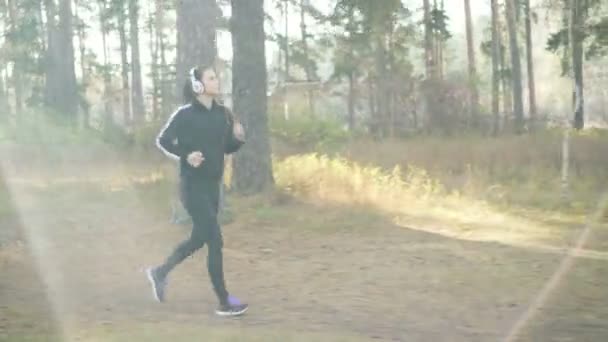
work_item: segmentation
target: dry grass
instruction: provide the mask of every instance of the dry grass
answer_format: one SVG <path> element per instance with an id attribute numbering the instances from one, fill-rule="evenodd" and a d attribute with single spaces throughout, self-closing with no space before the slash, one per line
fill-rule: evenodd
<path id="1" fill-rule="evenodd" d="M 275 175 L 278 186 L 290 193 L 317 201 L 371 207 L 391 216 L 393 221 L 403 226 L 414 226 L 418 229 L 430 231 L 453 237 L 477 240 L 490 240 L 515 243 L 547 242 L 559 246 L 567 243 L 570 231 L 562 231 L 555 227 L 583 223 L 583 217 L 565 213 L 540 211 L 531 209 L 512 211 L 496 206 L 486 200 L 476 198 L 465 192 L 449 189 L 423 169 L 411 166 L 402 171 L 398 165 L 388 172 L 378 167 L 364 166 L 343 158 L 332 158 L 324 155 L 308 154 L 288 157 L 282 160 L 275 160 Z"/>
<path id="2" fill-rule="evenodd" d="M 527 136 L 506 136 L 498 138 L 472 137 L 455 137 L 449 138 L 427 137 L 418 137 L 406 140 L 384 142 L 380 143 L 360 140 L 354 141 L 338 150 L 337 154 L 365 165 L 379 166 L 386 170 L 398 165 L 405 169 L 410 165 L 426 170 L 431 177 L 438 180 L 447 190 L 460 192 L 468 196 L 511 208 L 532 208 L 554 210 L 564 210 L 567 206 L 569 211 L 581 214 L 586 213 L 597 204 L 601 191 L 605 191 L 605 180 L 608 175 L 608 135 L 601 131 L 587 131 L 573 135 L 571 141 L 570 198 L 568 203 L 561 203 L 561 152 L 562 136 L 560 132 L 549 131 Z"/>

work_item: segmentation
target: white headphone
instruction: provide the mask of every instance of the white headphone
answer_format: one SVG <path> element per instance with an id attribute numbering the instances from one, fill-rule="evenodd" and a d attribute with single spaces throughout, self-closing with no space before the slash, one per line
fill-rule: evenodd
<path id="1" fill-rule="evenodd" d="M 195 75 L 196 67 L 195 67 L 190 70 L 190 76 L 192 87 L 193 92 L 197 94 L 201 94 L 205 91 L 204 85 L 201 81 L 197 80 Z"/>

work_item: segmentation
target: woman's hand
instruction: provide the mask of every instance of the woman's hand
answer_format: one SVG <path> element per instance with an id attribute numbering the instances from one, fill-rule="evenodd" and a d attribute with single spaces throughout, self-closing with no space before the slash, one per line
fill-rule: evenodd
<path id="1" fill-rule="evenodd" d="M 242 142 L 246 141 L 245 140 L 245 134 L 244 129 L 241 123 L 237 121 L 234 122 L 233 131 L 234 137 L 238 140 Z"/>
<path id="2" fill-rule="evenodd" d="M 190 153 L 187 157 L 187 161 L 191 166 L 196 168 L 200 166 L 205 159 L 201 151 L 197 151 Z"/>

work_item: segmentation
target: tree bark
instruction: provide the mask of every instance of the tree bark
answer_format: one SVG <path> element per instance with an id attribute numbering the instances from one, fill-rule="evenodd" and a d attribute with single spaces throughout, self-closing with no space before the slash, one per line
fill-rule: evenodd
<path id="1" fill-rule="evenodd" d="M 308 45 L 308 40 L 307 27 L 305 18 L 306 10 L 306 0 L 300 0 L 300 6 L 301 24 L 300 26 L 301 30 L 303 50 L 305 61 L 305 68 L 306 78 L 308 82 L 312 81 L 313 77 L 313 69 L 310 60 Z M 307 92 L 309 110 L 311 115 L 315 114 L 314 98 L 312 89 Z"/>
<path id="2" fill-rule="evenodd" d="M 219 13 L 219 9 L 215 0 L 179 0 L 177 7 L 177 59 L 176 72 L 177 90 L 176 94 L 178 99 L 182 99 L 182 92 L 184 84 L 188 77 L 188 73 L 191 68 L 197 66 L 214 66 L 215 61 L 217 54 L 216 35 L 217 19 Z"/>
<path id="3" fill-rule="evenodd" d="M 105 123 L 113 122 L 113 116 L 112 109 L 110 104 L 111 82 L 111 74 L 109 68 L 109 55 L 107 43 L 107 37 L 109 29 L 105 13 L 107 10 L 107 0 L 99 0 L 99 11 L 100 27 L 102 39 L 103 63 L 103 71 L 104 91 L 103 95 L 104 109 L 104 119 Z"/>
<path id="4" fill-rule="evenodd" d="M 47 20 L 49 35 L 47 54 L 46 76 L 47 75 L 45 96 L 48 105 L 56 111 L 70 120 L 75 121 L 78 110 L 78 92 L 75 71 L 72 17 L 71 0 L 59 0 L 58 23 L 55 19 L 55 12 L 56 8 L 53 0 L 45 0 L 47 11 Z"/>
<path id="5" fill-rule="evenodd" d="M 525 18 L 526 44 L 526 50 L 528 81 L 529 105 L 529 113 L 530 129 L 532 130 L 535 128 L 537 119 L 536 96 L 535 85 L 534 69 L 533 52 L 532 42 L 531 21 L 531 17 L 530 0 L 524 0 Z"/>
<path id="6" fill-rule="evenodd" d="M 423 0 L 424 20 L 424 38 L 425 60 L 426 78 L 430 79 L 434 78 L 434 71 L 433 48 L 433 42 L 431 22 L 430 5 L 429 0 Z"/>
<path id="7" fill-rule="evenodd" d="M 247 194 L 258 193 L 272 186 L 274 182 L 272 167 L 267 112 L 267 77 L 265 47 L 264 18 L 264 0 L 232 0 L 232 17 L 231 22 L 232 42 L 234 54 L 233 61 L 233 88 L 234 110 L 236 114 L 241 120 L 247 132 L 247 142 L 236 155 L 234 159 L 234 186 L 238 192 Z"/>
<path id="8" fill-rule="evenodd" d="M 583 8 L 580 0 L 571 0 L 570 7 L 571 14 L 570 31 L 572 54 L 572 64 L 574 80 L 573 100 L 574 104 L 574 116 L 573 127 L 578 130 L 584 129 L 584 99 L 583 76 L 583 44 L 584 34 L 582 26 L 583 24 Z"/>
<path id="9" fill-rule="evenodd" d="M 465 10 L 466 31 L 467 43 L 468 69 L 469 76 L 470 114 L 471 126 L 476 127 L 478 123 L 479 107 L 479 98 L 477 86 L 476 64 L 475 57 L 473 30 L 473 25 L 471 17 L 470 0 L 464 0 Z"/>
<path id="10" fill-rule="evenodd" d="M 348 73 L 349 86 L 347 103 L 348 109 L 348 117 L 349 131 L 354 131 L 356 122 L 355 121 L 355 94 L 356 74 L 354 64 L 354 39 L 352 35 L 352 28 L 354 23 L 354 19 L 353 15 L 354 11 L 354 6 L 350 5 L 349 8 L 349 22 L 348 27 L 350 31 L 348 42 L 348 53 L 349 63 L 351 63 L 349 72 Z"/>
<path id="11" fill-rule="evenodd" d="M 388 112 L 389 94 L 389 90 L 387 86 L 387 62 L 386 49 L 382 32 L 377 32 L 375 58 L 377 78 L 376 96 L 377 100 L 377 115 L 376 120 L 378 124 L 378 132 L 380 137 L 385 137 L 388 131 L 389 121 L 390 114 Z"/>
<path id="12" fill-rule="evenodd" d="M 348 95 L 348 104 L 347 102 L 348 110 L 348 123 L 349 131 L 353 131 L 355 127 L 355 120 L 354 105 L 355 101 L 354 92 L 354 84 L 355 82 L 354 77 L 354 73 L 352 70 L 348 75 L 349 86 Z"/>
<path id="13" fill-rule="evenodd" d="M 170 106 L 173 101 L 171 101 L 172 93 L 168 88 L 167 73 L 168 68 L 166 56 L 166 51 L 164 31 L 163 23 L 164 17 L 164 13 L 163 0 L 156 0 L 156 12 L 157 16 L 156 20 L 159 49 L 159 56 L 160 60 L 159 71 L 160 91 L 161 101 L 161 112 L 166 116 L 170 111 Z"/>
<path id="14" fill-rule="evenodd" d="M 22 64 L 20 58 L 13 58 L 13 73 L 12 71 L 13 78 L 12 82 L 14 91 L 15 101 L 15 113 L 21 113 L 23 106 L 23 82 L 21 77 L 22 73 Z M 15 36 L 17 31 L 17 23 L 20 19 L 18 18 L 17 9 L 17 5 L 16 0 L 8 0 L 7 5 L 8 9 L 8 13 L 10 25 L 10 30 L 13 36 Z M 19 118 L 19 115 L 16 116 Z"/>
<path id="15" fill-rule="evenodd" d="M 441 81 L 445 79 L 445 61 L 444 57 L 445 41 L 442 39 L 438 39 L 437 63 L 437 69 L 438 77 Z M 441 0 L 440 7 L 441 11 L 445 13 L 444 10 L 445 12 L 444 0 Z"/>
<path id="16" fill-rule="evenodd" d="M 10 116 L 11 116 L 11 112 L 7 94 L 7 87 L 5 87 L 4 72 L 4 68 L 0 68 L 0 108 L 3 108 L 0 111 L 0 123 L 7 123 Z"/>
<path id="17" fill-rule="evenodd" d="M 152 56 L 151 65 L 152 91 L 152 119 L 157 121 L 160 117 L 160 91 L 158 67 L 158 59 L 159 49 L 158 32 L 162 31 L 157 29 L 159 12 L 157 12 L 152 16 L 152 10 L 153 4 L 148 1 L 148 7 L 150 15 L 148 19 L 149 43 L 149 50 Z"/>
<path id="18" fill-rule="evenodd" d="M 521 134 L 524 130 L 524 110 L 523 110 L 521 66 L 519 49 L 517 37 L 517 32 L 515 18 L 515 13 L 514 0 L 506 0 L 506 15 L 509 39 L 509 43 L 511 55 L 512 75 L 512 84 L 515 120 L 514 125 L 514 130 L 516 134 Z"/>
<path id="19" fill-rule="evenodd" d="M 500 41 L 498 27 L 498 7 L 497 0 L 491 0 L 491 22 L 492 32 L 491 34 L 492 46 L 492 102 L 493 124 L 492 133 L 496 137 L 500 129 L 500 116 L 499 112 L 500 98 L 499 99 L 500 83 L 499 67 L 500 57 Z"/>
<path id="20" fill-rule="evenodd" d="M 87 71 L 86 66 L 86 47 L 85 43 L 86 39 L 86 34 L 84 21 L 79 14 L 79 10 L 80 0 L 74 0 L 74 4 L 75 8 L 74 12 L 74 16 L 78 21 L 76 29 L 78 39 L 80 66 L 82 89 L 86 94 L 86 89 L 88 85 L 89 80 Z M 84 106 L 82 107 L 83 113 L 82 123 L 85 128 L 88 128 L 90 120 L 89 105 L 85 103 L 86 99 L 85 94 L 82 94 Z"/>
<path id="21" fill-rule="evenodd" d="M 138 23 L 139 15 L 139 5 L 138 0 L 129 0 L 130 38 L 131 56 L 132 96 L 133 118 L 135 125 L 138 126 L 145 121 L 145 111 L 141 68 L 139 38 L 139 27 Z"/>
<path id="22" fill-rule="evenodd" d="M 285 6 L 285 25 L 284 30 L 285 40 L 284 44 L 285 64 L 285 82 L 289 82 L 290 78 L 290 65 L 289 42 L 289 0 L 284 0 Z"/>
<path id="23" fill-rule="evenodd" d="M 508 124 L 512 118 L 513 112 L 513 105 L 511 87 L 511 72 L 507 69 L 508 61 L 506 54 L 506 47 L 503 41 L 504 28 L 502 27 L 500 19 L 497 11 L 497 19 L 496 23 L 497 31 L 497 37 L 499 49 L 499 67 L 500 82 L 502 87 L 503 107 L 502 111 L 503 117 L 503 128 L 508 126 Z"/>
<path id="24" fill-rule="evenodd" d="M 123 1 L 117 1 L 116 4 L 120 6 L 117 12 L 118 25 L 117 29 L 118 29 L 120 45 L 121 67 L 121 74 L 122 88 L 121 95 L 123 107 L 123 123 L 125 127 L 129 126 L 131 124 L 132 116 L 131 118 L 132 110 L 131 97 L 129 81 L 129 72 L 128 45 L 126 30 L 126 22 L 127 20 Z"/>

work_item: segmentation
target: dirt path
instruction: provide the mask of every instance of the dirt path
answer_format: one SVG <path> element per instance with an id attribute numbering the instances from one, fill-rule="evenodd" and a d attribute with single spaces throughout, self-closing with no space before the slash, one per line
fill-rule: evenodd
<path id="1" fill-rule="evenodd" d="M 227 281 L 230 290 L 246 298 L 253 305 L 247 316 L 237 320 L 220 320 L 212 314 L 215 302 L 205 269 L 206 249 L 180 265 L 171 276 L 167 304 L 153 303 L 142 269 L 147 265 L 161 261 L 176 243 L 186 236 L 188 228 L 168 224 L 168 212 L 159 196 L 166 196 L 166 189 L 158 184 L 120 184 L 120 167 L 107 165 L 70 175 L 70 164 L 62 164 L 54 176 L 45 180 L 18 168 L 5 170 L 4 177 L 16 215 L 0 220 L 3 231 L 19 232 L 0 246 L 0 337 L 17 336 L 36 330 L 54 333 L 59 340 L 86 340 L 87 331 L 151 323 L 158 327 L 171 324 L 189 324 L 202 327 L 249 328 L 269 331 L 276 329 L 305 333 L 344 334 L 375 340 L 413 341 L 500 341 L 551 275 L 562 258 L 560 254 L 524 249 L 501 244 L 463 241 L 395 226 L 387 219 L 361 208 L 332 207 L 326 204 L 315 205 L 291 201 L 273 206 L 272 201 L 259 199 L 232 199 L 233 210 L 238 212 L 235 222 L 224 227 Z M 521 341 L 608 341 L 608 285 L 608 262 L 580 257 L 546 306 L 526 331 Z M 22 236 L 23 245 L 13 241 L 15 235 Z M 138 178 L 143 183 L 150 179 Z"/>

